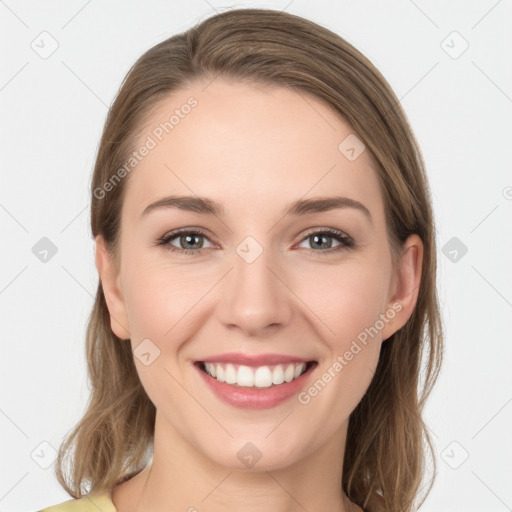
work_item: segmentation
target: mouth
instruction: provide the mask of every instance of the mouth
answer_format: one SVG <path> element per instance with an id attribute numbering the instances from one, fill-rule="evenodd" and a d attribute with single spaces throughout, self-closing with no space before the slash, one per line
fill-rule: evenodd
<path id="1" fill-rule="evenodd" d="M 311 360 L 312 361 L 292 362 L 288 362 L 279 364 L 269 365 L 252 366 L 221 362 L 196 361 L 194 364 L 200 371 L 218 382 L 227 384 L 235 388 L 257 389 L 275 388 L 283 386 L 302 378 L 305 374 L 310 373 L 313 368 L 317 366 L 317 361 Z"/>
<path id="2" fill-rule="evenodd" d="M 233 407 L 244 410 L 259 410 L 273 408 L 290 400 L 302 390 L 313 377 L 313 372 L 318 365 L 318 361 L 295 356 L 288 354 L 267 353 L 261 354 L 252 354 L 236 352 L 205 356 L 204 360 L 197 360 L 192 362 L 197 374 L 212 396 Z"/>
<path id="3" fill-rule="evenodd" d="M 260 410 L 273 408 L 285 403 L 300 392 L 307 384 L 318 362 L 302 360 L 287 361 L 279 364 L 256 366 L 255 359 L 251 361 L 251 366 L 230 362 L 226 357 L 222 357 L 223 361 L 197 361 L 193 364 L 201 380 L 214 395 L 223 402 L 233 407 L 244 410 Z M 265 357 L 267 361 L 276 363 L 271 358 Z M 248 362 L 247 359 L 239 357 L 243 362 Z"/>

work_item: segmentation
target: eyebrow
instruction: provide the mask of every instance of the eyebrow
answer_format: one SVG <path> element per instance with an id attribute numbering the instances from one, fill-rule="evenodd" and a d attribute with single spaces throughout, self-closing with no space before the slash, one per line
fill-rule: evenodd
<path id="1" fill-rule="evenodd" d="M 282 212 L 284 216 L 289 215 L 293 215 L 297 216 L 318 213 L 336 209 L 352 208 L 358 210 L 364 214 L 371 223 L 373 223 L 372 217 L 369 210 L 365 205 L 358 201 L 347 197 L 337 196 L 331 196 L 329 197 L 319 197 L 307 199 L 300 199 L 285 207 Z M 222 205 L 206 197 L 194 196 L 169 196 L 158 200 L 148 205 L 140 215 L 144 217 L 154 210 L 176 208 L 181 210 L 193 212 L 205 215 L 214 215 L 220 217 L 224 216 L 224 209 Z"/>

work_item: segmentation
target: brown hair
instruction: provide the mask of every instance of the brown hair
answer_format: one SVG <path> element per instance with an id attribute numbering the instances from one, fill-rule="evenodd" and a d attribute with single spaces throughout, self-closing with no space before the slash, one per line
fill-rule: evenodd
<path id="1" fill-rule="evenodd" d="M 436 288 L 436 250 L 434 222 L 427 178 L 418 145 L 398 100 L 385 79 L 366 57 L 338 35 L 310 21 L 289 13 L 263 9 L 235 9 L 212 16 L 183 33 L 173 36 L 149 49 L 135 63 L 125 78 L 108 114 L 99 147 L 91 184 L 91 224 L 93 237 L 102 234 L 115 261 L 119 259 L 118 248 L 120 215 L 127 178 L 112 186 L 106 198 L 98 192 L 126 162 L 148 114 L 170 93 L 201 79 L 212 80 L 218 76 L 259 84 L 279 85 L 312 94 L 323 101 L 346 120 L 370 152 L 383 191 L 390 248 L 396 266 L 403 241 L 412 233 L 418 234 L 424 245 L 422 276 L 415 309 L 405 325 L 383 343 L 376 372 L 366 393 L 350 416 L 341 486 L 350 499 L 369 512 L 411 511 L 427 465 L 427 451 L 434 453 L 430 437 L 421 415 L 424 404 L 438 376 L 443 353 L 443 333 Z M 121 342 L 110 329 L 110 317 L 100 282 L 86 333 L 86 351 L 91 393 L 85 414 L 60 447 L 55 472 L 60 483 L 73 498 L 109 488 L 135 475 L 146 466 L 153 441 L 155 410 L 138 377 L 130 344 Z M 67 479 L 63 461 L 74 451 Z M 432 479 L 424 497 L 431 491 Z"/>

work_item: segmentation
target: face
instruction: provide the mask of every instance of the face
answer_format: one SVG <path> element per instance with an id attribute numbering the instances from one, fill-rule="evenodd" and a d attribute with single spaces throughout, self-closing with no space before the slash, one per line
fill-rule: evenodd
<path id="1" fill-rule="evenodd" d="M 357 156 L 340 143 L 353 133 L 349 125 L 317 98 L 280 87 L 263 88 L 216 79 L 205 90 L 205 84 L 196 84 L 171 95 L 150 114 L 135 147 L 140 148 L 151 138 L 155 144 L 129 174 L 121 216 L 120 267 L 115 272 L 98 238 L 97 261 L 111 317 L 112 331 L 132 345 L 137 372 L 162 424 L 215 463 L 232 468 L 241 468 L 240 448 L 262 454 L 258 469 L 284 467 L 311 453 L 344 430 L 350 414 L 367 390 L 377 365 L 381 343 L 405 323 L 415 303 L 422 244 L 411 237 L 397 280 L 392 270 L 382 193 L 367 149 Z M 149 207 L 169 196 L 189 196 L 192 200 Z M 303 203 L 297 207 L 296 201 L 324 200 L 335 196 L 351 200 L 338 203 Z M 176 108 L 178 112 L 173 128 L 161 129 Z M 237 384 L 223 383 L 205 373 L 206 369 L 221 379 L 237 379 Z M 183 108 L 191 96 L 198 102 L 192 108 Z M 219 209 L 207 213 L 214 202 Z M 200 362 L 213 363 L 204 368 Z"/>

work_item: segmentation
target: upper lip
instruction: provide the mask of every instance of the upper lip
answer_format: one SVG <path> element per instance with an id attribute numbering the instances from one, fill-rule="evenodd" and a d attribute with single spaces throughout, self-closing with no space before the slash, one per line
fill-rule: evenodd
<path id="1" fill-rule="evenodd" d="M 218 355 L 208 356 L 196 362 L 200 362 L 231 363 L 235 364 L 255 367 L 260 366 L 268 366 L 280 364 L 309 362 L 314 360 L 288 355 L 271 353 L 256 355 L 252 355 L 240 353 L 226 353 Z"/>

